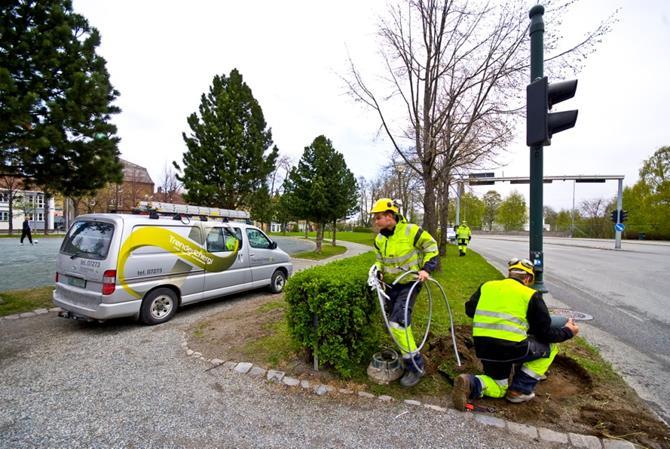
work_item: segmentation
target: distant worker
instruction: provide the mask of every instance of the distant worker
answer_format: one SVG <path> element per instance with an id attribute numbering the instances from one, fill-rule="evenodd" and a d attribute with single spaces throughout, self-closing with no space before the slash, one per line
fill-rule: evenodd
<path id="1" fill-rule="evenodd" d="M 31 245 L 33 245 L 33 242 L 31 232 L 30 224 L 28 218 L 29 217 L 25 217 L 22 226 L 22 232 L 20 240 L 21 245 L 23 245 L 24 239 L 27 237 Z"/>
<path id="2" fill-rule="evenodd" d="M 456 227 L 456 237 L 458 244 L 459 256 L 465 256 L 467 251 L 467 247 L 471 239 L 471 231 L 465 220 L 461 224 Z"/>
<path id="3" fill-rule="evenodd" d="M 452 396 L 455 408 L 464 411 L 469 400 L 486 396 L 496 398 L 506 397 L 511 403 L 521 403 L 531 400 L 535 395 L 534 390 L 536 385 L 546 374 L 558 351 L 557 343 L 570 339 L 578 334 L 580 328 L 570 319 L 561 327 L 552 327 L 550 315 L 541 294 L 528 286 L 534 284 L 534 269 L 531 260 L 514 258 L 508 262 L 509 278 L 484 282 L 465 304 L 466 314 L 473 319 L 473 337 L 477 356 L 482 362 L 484 375 L 461 374 L 455 380 Z M 515 372 L 508 390 L 508 383 L 512 367 L 516 364 Z"/>
<path id="4" fill-rule="evenodd" d="M 391 285 L 399 276 L 408 271 L 418 271 L 418 280 L 422 283 L 428 279 L 430 274 L 438 265 L 439 255 L 437 243 L 430 234 L 417 225 L 409 223 L 400 213 L 398 203 L 390 198 L 382 198 L 375 203 L 370 211 L 374 216 L 374 223 L 379 232 L 374 241 L 376 260 L 375 264 L 383 281 L 391 288 L 385 291 L 390 298 L 387 309 L 391 332 L 400 346 L 405 367 L 405 372 L 399 383 L 404 387 L 412 387 L 420 381 L 425 368 L 424 360 L 418 350 L 411 330 L 411 319 L 414 302 L 420 290 L 420 285 L 415 288 L 412 297 L 408 299 L 409 292 L 416 279 L 406 275 L 397 285 Z M 405 307 L 409 299 L 408 319 L 405 323 Z"/>

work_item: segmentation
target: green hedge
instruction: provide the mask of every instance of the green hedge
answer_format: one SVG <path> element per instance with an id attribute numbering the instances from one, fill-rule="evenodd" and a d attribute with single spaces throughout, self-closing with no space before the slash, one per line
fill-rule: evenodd
<path id="1" fill-rule="evenodd" d="M 381 318 L 376 297 L 367 285 L 368 270 L 374 262 L 374 256 L 371 252 L 358 256 L 307 269 L 294 275 L 286 285 L 285 298 L 288 304 L 287 316 L 289 331 L 294 339 L 304 348 L 316 355 L 321 365 L 330 365 L 344 378 L 351 377 L 353 371 L 362 361 L 370 358 L 380 345 L 381 334 L 379 325 Z M 313 325 L 316 317 L 317 326 Z"/>

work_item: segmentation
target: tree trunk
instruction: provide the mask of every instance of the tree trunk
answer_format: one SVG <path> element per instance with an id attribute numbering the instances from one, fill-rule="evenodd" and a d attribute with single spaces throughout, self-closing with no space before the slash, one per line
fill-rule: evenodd
<path id="1" fill-rule="evenodd" d="M 308 221 L 306 218 L 305 223 L 305 237 L 307 240 L 308 236 Z"/>
<path id="2" fill-rule="evenodd" d="M 315 252 L 317 253 L 321 253 L 322 249 L 323 234 L 325 226 L 325 223 L 317 223 L 316 226 L 316 247 Z"/>
<path id="3" fill-rule="evenodd" d="M 8 234 L 11 235 L 13 234 L 13 210 L 14 192 L 13 190 L 9 190 L 8 195 L 8 215 L 9 213 L 8 220 Z"/>
<path id="4" fill-rule="evenodd" d="M 447 234 L 448 225 L 449 185 L 448 181 L 441 182 L 440 190 L 439 213 L 440 218 L 439 220 L 440 224 L 439 243 L 438 241 L 439 249 L 439 256 L 445 256 L 446 254 L 448 241 Z"/>
<path id="5" fill-rule="evenodd" d="M 48 218 L 49 214 L 49 201 L 51 197 L 51 195 L 45 191 L 44 194 L 44 205 L 43 209 L 44 229 L 44 235 L 48 235 L 49 227 L 49 222 Z"/>
<path id="6" fill-rule="evenodd" d="M 332 243 L 332 246 L 336 246 L 336 234 L 337 230 L 336 226 L 337 220 L 334 220 L 333 223 Z"/>
<path id="7" fill-rule="evenodd" d="M 431 236 L 437 236 L 437 219 L 435 209 L 436 202 L 435 185 L 434 180 L 430 179 L 424 179 L 425 187 L 423 202 L 424 209 L 423 226 L 424 230 L 428 231 Z"/>

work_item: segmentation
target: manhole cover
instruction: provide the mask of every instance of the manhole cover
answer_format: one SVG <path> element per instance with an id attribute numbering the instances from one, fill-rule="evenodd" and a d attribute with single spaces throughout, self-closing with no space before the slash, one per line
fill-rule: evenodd
<path id="1" fill-rule="evenodd" d="M 586 321 L 593 320 L 593 316 L 588 314 L 570 309 L 564 308 L 549 308 L 550 314 L 555 315 L 561 316 L 567 318 L 571 318 L 576 321 Z"/>

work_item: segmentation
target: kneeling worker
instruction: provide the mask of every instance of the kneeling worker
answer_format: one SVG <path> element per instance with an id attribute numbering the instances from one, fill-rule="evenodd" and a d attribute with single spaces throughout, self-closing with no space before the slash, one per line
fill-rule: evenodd
<path id="1" fill-rule="evenodd" d="M 534 282 L 533 264 L 528 260 L 514 258 L 508 262 L 509 275 L 507 279 L 484 282 L 465 304 L 466 314 L 473 319 L 473 337 L 477 356 L 483 363 L 484 375 L 461 374 L 456 378 L 452 394 L 454 405 L 458 410 L 465 410 L 468 400 L 484 396 L 500 398 L 506 395 L 507 400 L 514 403 L 526 402 L 534 398 L 534 387 L 544 376 L 558 352 L 557 343 L 567 340 L 578 334 L 579 328 L 570 318 L 563 328 L 551 327 L 551 318 L 541 293 L 528 287 Z M 508 381 L 513 364 L 517 364 L 511 385 L 508 391 Z"/>
<path id="2" fill-rule="evenodd" d="M 383 198 L 376 202 L 370 212 L 374 217 L 375 226 L 379 231 L 374 242 L 376 260 L 375 264 L 385 283 L 390 286 L 393 281 L 407 271 L 418 271 L 418 280 L 423 282 L 429 278 L 429 273 L 437 267 L 439 254 L 437 243 L 430 234 L 417 225 L 409 223 L 400 214 L 398 204 L 390 198 Z M 387 307 L 391 332 L 400 346 L 406 370 L 399 383 L 405 387 L 412 387 L 419 382 L 424 370 L 424 360 L 418 351 L 411 329 L 411 313 L 420 286 L 414 289 L 408 308 L 408 322 L 405 324 L 405 308 L 410 289 L 417 278 L 406 276 L 397 284 L 386 290 L 386 294 L 390 297 Z"/>

